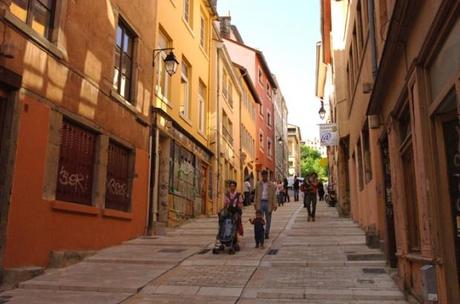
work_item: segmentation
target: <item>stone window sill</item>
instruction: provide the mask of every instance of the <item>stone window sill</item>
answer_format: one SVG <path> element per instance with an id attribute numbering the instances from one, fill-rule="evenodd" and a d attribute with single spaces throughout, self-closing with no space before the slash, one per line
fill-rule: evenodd
<path id="1" fill-rule="evenodd" d="M 121 211 L 110 209 L 103 209 L 102 212 L 103 217 L 112 218 L 124 220 L 132 220 L 132 213 Z"/>
<path id="2" fill-rule="evenodd" d="M 55 200 L 56 201 L 51 201 L 51 208 L 56 211 L 61 211 L 80 214 L 97 216 L 100 213 L 99 208 L 92 206 L 85 205 L 76 203 L 67 202 Z"/>
<path id="3" fill-rule="evenodd" d="M 26 24 L 20 20 L 18 18 L 8 11 L 6 11 L 4 16 L 5 20 L 6 20 L 20 31 L 30 38 L 38 44 L 48 52 L 59 59 L 64 59 L 64 52 L 60 49 L 53 43 L 48 40 L 37 33 L 31 28 Z"/>

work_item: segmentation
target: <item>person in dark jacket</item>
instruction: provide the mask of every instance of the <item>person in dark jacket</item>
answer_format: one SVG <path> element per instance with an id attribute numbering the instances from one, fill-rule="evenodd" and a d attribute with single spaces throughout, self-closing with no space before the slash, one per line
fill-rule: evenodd
<path id="1" fill-rule="evenodd" d="M 294 201 L 299 201 L 299 196 L 300 182 L 298 178 L 296 177 L 298 176 L 294 176 L 293 186 L 294 196 Z"/>
<path id="2" fill-rule="evenodd" d="M 284 178 L 283 182 L 284 192 L 284 202 L 290 202 L 290 199 L 288 189 L 288 182 L 287 178 Z"/>
<path id="3" fill-rule="evenodd" d="M 265 231 L 264 227 L 265 225 L 265 221 L 263 217 L 262 211 L 258 210 L 256 210 L 256 217 L 251 219 L 249 219 L 249 222 L 254 225 L 254 232 L 256 245 L 255 248 L 264 248 Z"/>
<path id="4" fill-rule="evenodd" d="M 325 191 L 324 186 L 322 182 L 323 181 L 319 181 L 318 186 L 318 193 L 319 201 L 323 201 L 324 199 Z"/>
<path id="5" fill-rule="evenodd" d="M 307 177 L 302 185 L 302 192 L 304 192 L 304 208 L 307 208 L 308 214 L 308 221 L 315 221 L 316 206 L 317 200 L 317 190 L 318 186 L 317 175 L 316 173 L 312 173 Z"/>

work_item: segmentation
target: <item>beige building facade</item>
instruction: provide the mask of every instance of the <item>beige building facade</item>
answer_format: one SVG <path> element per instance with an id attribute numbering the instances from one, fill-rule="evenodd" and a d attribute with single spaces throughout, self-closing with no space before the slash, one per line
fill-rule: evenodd
<path id="1" fill-rule="evenodd" d="M 297 126 L 289 124 L 288 127 L 288 164 L 289 168 L 288 170 L 289 176 L 301 176 L 301 148 L 302 140 L 300 128 Z"/>
<path id="2" fill-rule="evenodd" d="M 389 266 L 397 268 L 397 284 L 418 302 L 456 303 L 460 301 L 459 289 L 460 267 L 460 244 L 458 198 L 458 159 L 459 136 L 460 24 L 459 19 L 460 5 L 458 1 L 356 1 L 322 1 L 322 41 L 324 48 L 324 64 L 333 64 L 334 97 L 330 102 L 339 127 L 340 143 L 335 149 L 340 208 L 349 208 L 342 202 L 349 201 L 351 215 L 366 231 L 369 246 L 380 247 L 384 250 Z"/>

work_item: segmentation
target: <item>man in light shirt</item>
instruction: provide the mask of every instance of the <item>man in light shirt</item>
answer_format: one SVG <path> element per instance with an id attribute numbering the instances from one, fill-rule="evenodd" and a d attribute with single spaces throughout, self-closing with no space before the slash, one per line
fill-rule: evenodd
<path id="1" fill-rule="evenodd" d="M 273 211 L 276 211 L 277 207 L 276 196 L 276 187 L 273 183 L 268 180 L 268 173 L 265 169 L 261 173 L 262 179 L 256 184 L 255 195 L 255 199 L 254 206 L 256 210 L 260 210 L 263 214 L 265 218 L 266 225 L 265 230 L 265 239 L 269 239 L 270 228 L 271 224 L 271 216 Z"/>

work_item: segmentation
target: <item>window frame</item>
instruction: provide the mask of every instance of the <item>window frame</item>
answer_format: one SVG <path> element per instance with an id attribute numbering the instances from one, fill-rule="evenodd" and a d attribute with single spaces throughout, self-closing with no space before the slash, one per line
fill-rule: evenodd
<path id="1" fill-rule="evenodd" d="M 198 114 L 198 128 L 201 133 L 205 134 L 207 125 L 206 123 L 207 121 L 206 113 L 207 113 L 206 109 L 207 93 L 207 88 L 203 81 L 200 78 L 199 82 L 198 103 L 199 107 Z"/>
<path id="2" fill-rule="evenodd" d="M 114 60 L 113 70 L 112 88 L 116 93 L 119 96 L 125 100 L 131 105 L 135 105 L 134 95 L 135 97 L 133 77 L 134 78 L 135 53 L 136 47 L 136 42 L 137 36 L 135 32 L 123 18 L 119 15 L 117 25 L 115 29 Z M 127 83 L 127 87 L 129 91 L 129 95 L 125 96 L 121 91 L 122 77 L 124 74 L 122 73 L 124 56 L 126 53 L 130 61 L 130 70 L 124 75 L 129 81 Z M 125 46 L 125 35 L 126 33 L 131 40 L 131 56 L 123 50 Z M 117 43 L 117 35 L 119 26 L 122 30 L 121 35 L 121 44 L 119 49 Z M 118 49 L 120 53 L 119 56 L 119 61 L 116 60 Z M 117 84 L 115 84 L 115 79 L 117 70 L 118 72 L 118 76 L 116 80 Z M 126 77 L 129 74 L 129 78 Z M 117 64 L 119 65 L 117 69 Z M 129 52 L 129 46 L 128 49 Z"/>
<path id="3" fill-rule="evenodd" d="M 183 0 L 183 10 L 182 17 L 185 22 L 191 27 L 189 28 L 193 28 L 193 0 Z M 187 8 L 189 9 L 186 9 Z"/>
<path id="4" fill-rule="evenodd" d="M 131 212 L 132 206 L 132 181 L 134 169 L 133 162 L 133 150 L 130 148 L 112 139 L 109 139 L 107 148 L 106 183 L 106 193 L 104 201 L 104 209 L 108 209 L 113 210 L 124 212 Z M 115 147 L 121 151 L 122 149 L 126 154 L 126 159 L 125 170 L 126 194 L 126 201 L 117 201 L 119 202 L 112 201 L 109 192 L 109 186 L 110 180 L 117 178 L 120 180 L 119 176 L 110 177 L 111 174 L 115 175 L 110 167 L 111 163 L 111 147 Z M 119 166 L 121 165 L 121 160 L 119 156 L 113 163 Z M 117 208 L 117 204 L 125 205 L 125 208 Z"/>
<path id="5" fill-rule="evenodd" d="M 191 96 L 191 80 L 190 82 L 191 74 L 191 66 L 185 58 L 183 56 L 181 66 L 181 98 L 180 115 L 186 119 L 190 119 Z M 184 73 L 184 68 L 186 69 L 186 73 Z"/>
<path id="6" fill-rule="evenodd" d="M 55 195 L 56 200 L 60 201 L 89 206 L 94 206 L 95 201 L 94 194 L 94 184 L 97 178 L 96 169 L 97 153 L 98 155 L 97 147 L 99 140 L 99 133 L 88 127 L 68 117 L 63 117 L 62 121 L 60 141 L 59 146 L 59 151 L 57 163 L 56 188 Z M 87 136 L 84 140 L 87 145 L 92 140 L 92 145 L 91 150 L 85 149 L 84 153 L 92 153 L 92 155 L 87 159 L 92 158 L 92 164 L 84 164 L 87 166 L 92 168 L 86 172 L 86 180 L 87 179 L 91 180 L 85 185 L 90 189 L 83 195 L 86 197 L 77 197 L 70 194 L 66 193 L 66 189 L 61 189 L 70 186 L 76 188 L 84 186 L 80 184 L 81 178 L 85 178 L 84 174 L 80 172 L 68 172 L 64 166 L 66 156 L 72 159 L 71 170 L 73 166 L 83 167 L 81 158 L 69 157 L 71 155 L 81 155 L 81 153 L 68 153 L 71 147 L 64 148 L 63 146 L 65 138 L 64 137 L 66 125 L 67 125 L 71 128 L 79 129 L 79 132 L 86 132 Z M 76 139 L 75 141 L 76 131 L 69 131 L 70 135 L 72 138 L 65 142 L 75 145 Z M 82 148 L 80 139 L 79 145 L 75 148 Z M 71 184 L 75 182 L 75 186 Z"/>
<path id="7" fill-rule="evenodd" d="M 165 102 L 169 102 L 171 91 L 171 76 L 167 73 L 165 64 L 164 60 L 168 54 L 165 52 L 161 52 L 157 58 L 158 62 L 156 90 L 157 95 Z M 158 49 L 164 49 L 172 47 L 172 40 L 161 27 L 158 33 Z M 163 39 L 165 43 L 161 43 Z M 163 80 L 164 82 L 164 88 L 163 85 Z"/>
<path id="8" fill-rule="evenodd" d="M 12 0 L 9 7 L 10 11 L 13 16 L 33 30 L 35 33 L 49 41 L 51 41 L 53 37 L 53 32 L 56 26 L 56 19 L 57 13 L 58 1 L 52 0 L 51 8 L 49 8 L 44 4 L 42 0 L 27 0 L 27 6 L 25 9 L 25 20 L 23 20 L 16 14 L 11 11 L 11 5 L 16 5 L 19 7 L 15 2 L 15 0 Z M 42 34 L 35 29 L 34 30 L 33 23 L 33 11 L 35 8 L 35 3 L 43 7 L 49 13 L 49 17 L 48 24 L 44 26 L 45 32 L 46 33 Z"/>

